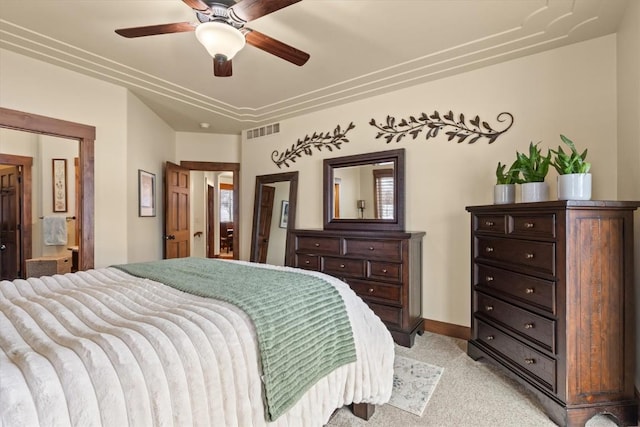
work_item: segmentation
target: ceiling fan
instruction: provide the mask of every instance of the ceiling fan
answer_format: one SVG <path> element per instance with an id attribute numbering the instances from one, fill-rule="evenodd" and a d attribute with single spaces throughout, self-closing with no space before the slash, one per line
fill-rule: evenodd
<path id="1" fill-rule="evenodd" d="M 247 43 L 299 66 L 305 65 L 310 56 L 306 53 L 257 31 L 245 26 L 246 23 L 296 3 L 302 0 L 242 0 L 237 3 L 233 0 L 183 0 L 183 2 L 193 9 L 199 22 L 194 23 L 184 22 L 127 28 L 115 30 L 117 34 L 127 38 L 132 38 L 171 33 L 195 31 L 197 39 L 202 43 L 213 58 L 214 75 L 220 77 L 227 77 L 232 75 L 232 58 Z"/>

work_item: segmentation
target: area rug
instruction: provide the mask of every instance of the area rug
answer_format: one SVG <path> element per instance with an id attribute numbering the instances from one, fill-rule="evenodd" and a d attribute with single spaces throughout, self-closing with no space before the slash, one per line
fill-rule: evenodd
<path id="1" fill-rule="evenodd" d="M 422 415 L 433 392 L 445 368 L 439 367 L 401 356 L 396 355 L 394 363 L 394 372 L 392 396 L 388 404 L 418 416 Z"/>

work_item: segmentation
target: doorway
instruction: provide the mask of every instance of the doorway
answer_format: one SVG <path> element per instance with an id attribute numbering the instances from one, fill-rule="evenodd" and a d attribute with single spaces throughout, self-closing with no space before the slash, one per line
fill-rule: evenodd
<path id="1" fill-rule="evenodd" d="M 218 173 L 231 172 L 233 180 L 231 216 L 232 220 L 231 222 L 232 226 L 230 227 L 233 231 L 230 241 L 233 252 L 229 251 L 232 256 L 232 259 L 239 259 L 239 254 L 240 250 L 239 241 L 240 232 L 239 227 L 239 205 L 240 183 L 239 181 L 240 163 L 216 162 L 181 161 L 179 166 L 184 169 L 191 171 L 214 172 Z M 213 220 L 208 220 L 207 229 L 211 229 Z M 211 250 L 207 250 L 204 255 L 209 256 Z M 165 203 L 165 210 L 169 208 L 169 203 Z M 208 200 L 204 203 L 208 206 Z M 207 214 L 208 218 L 213 217 Z M 187 211 L 186 216 L 190 215 Z"/>
<path id="2" fill-rule="evenodd" d="M 94 267 L 94 145 L 96 132 L 95 127 L 0 107 L 0 128 L 6 128 L 21 131 L 58 137 L 77 141 L 79 145 L 79 184 L 78 188 L 79 200 L 76 219 L 78 223 L 80 247 L 78 253 L 78 269 L 87 270 Z M 22 226 L 22 232 L 23 242 L 31 241 L 31 233 L 32 215 L 30 210 L 23 209 L 20 215 L 20 222 Z M 22 188 L 24 198 L 27 193 L 27 184 L 25 178 Z M 31 252 L 27 254 L 25 245 L 23 243 L 23 250 L 25 258 L 31 258 Z M 29 182 L 29 192 L 31 187 L 31 182 Z"/>

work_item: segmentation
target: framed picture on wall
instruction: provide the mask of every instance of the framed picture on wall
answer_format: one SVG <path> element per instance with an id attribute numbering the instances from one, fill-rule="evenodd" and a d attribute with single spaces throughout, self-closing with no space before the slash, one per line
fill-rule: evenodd
<path id="1" fill-rule="evenodd" d="M 140 169 L 138 174 L 139 194 L 139 217 L 152 217 L 156 216 L 156 201 L 155 182 L 156 178 L 154 174 Z"/>
<path id="2" fill-rule="evenodd" d="M 288 210 L 289 204 L 288 200 L 282 200 L 281 209 L 280 223 L 279 226 L 281 228 L 287 228 L 288 224 Z"/>
<path id="3" fill-rule="evenodd" d="M 52 181 L 53 199 L 52 197 L 53 212 L 67 212 L 67 159 L 52 159 Z"/>

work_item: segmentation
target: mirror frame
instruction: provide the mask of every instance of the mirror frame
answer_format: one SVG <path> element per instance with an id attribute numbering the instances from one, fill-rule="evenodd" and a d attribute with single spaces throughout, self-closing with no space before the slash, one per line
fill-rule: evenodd
<path id="1" fill-rule="evenodd" d="M 287 181 L 290 183 L 289 190 L 289 205 L 285 251 L 284 265 L 290 265 L 291 258 L 292 246 L 290 241 L 291 235 L 290 231 L 295 229 L 295 224 L 297 208 L 297 203 L 298 171 L 289 172 L 256 176 L 256 181 L 254 199 L 254 205 L 250 260 L 252 262 L 257 262 L 258 256 L 258 243 L 257 239 L 259 215 L 260 213 L 262 186 L 267 184 Z"/>
<path id="2" fill-rule="evenodd" d="M 404 231 L 405 223 L 405 149 L 399 149 L 333 158 L 323 159 L 323 211 L 324 229 L 380 231 Z M 394 219 L 381 219 L 333 218 L 333 195 L 334 169 L 342 167 L 349 167 L 390 161 L 394 163 L 394 198 L 395 202 L 394 211 Z"/>

